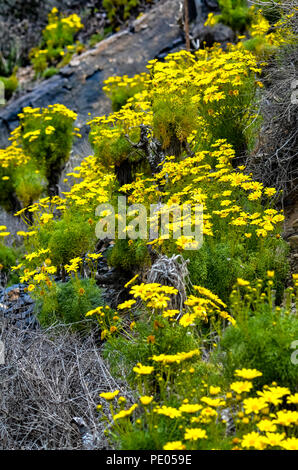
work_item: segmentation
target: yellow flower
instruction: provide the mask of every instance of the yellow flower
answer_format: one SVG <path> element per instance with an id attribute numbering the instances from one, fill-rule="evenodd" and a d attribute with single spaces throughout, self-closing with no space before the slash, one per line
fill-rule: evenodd
<path id="1" fill-rule="evenodd" d="M 241 442 L 241 446 L 245 448 L 253 448 L 258 450 L 262 450 L 266 447 L 265 438 L 256 432 L 251 432 L 251 433 L 244 435 Z"/>
<path id="2" fill-rule="evenodd" d="M 190 440 L 195 441 L 199 439 L 207 439 L 207 435 L 205 430 L 200 428 L 189 428 L 191 429 L 186 429 L 186 431 L 184 437 L 185 440 Z"/>
<path id="3" fill-rule="evenodd" d="M 238 369 L 235 371 L 235 375 L 242 378 L 247 380 L 251 380 L 258 377 L 262 376 L 263 374 L 255 369 L 247 369 L 243 368 L 242 370 Z"/>
<path id="4" fill-rule="evenodd" d="M 156 408 L 154 410 L 155 413 L 163 415 L 168 417 L 172 419 L 179 418 L 181 415 L 181 411 L 176 409 L 177 408 L 169 407 L 163 405 L 162 407 Z"/>
<path id="5" fill-rule="evenodd" d="M 102 399 L 103 398 L 108 401 L 112 400 L 120 393 L 119 390 L 117 390 L 113 392 L 104 392 L 99 395 Z"/>
<path id="6" fill-rule="evenodd" d="M 278 444 L 286 450 L 298 450 L 298 438 L 294 437 L 289 437 L 291 438 L 286 439 L 282 441 Z"/>
<path id="7" fill-rule="evenodd" d="M 184 450 L 186 449 L 185 445 L 183 445 L 181 441 L 172 441 L 174 442 L 170 442 L 166 443 L 163 447 L 163 450 Z"/>
<path id="8" fill-rule="evenodd" d="M 201 400 L 201 401 L 205 403 L 209 406 L 218 407 L 224 406 L 225 405 L 225 401 L 219 398 L 202 397 Z"/>
<path id="9" fill-rule="evenodd" d="M 291 396 L 287 397 L 287 403 L 290 404 L 298 404 L 298 393 L 295 394 Z"/>
<path id="10" fill-rule="evenodd" d="M 122 410 L 118 413 L 113 416 L 114 421 L 125 418 L 131 415 L 133 412 L 138 406 L 139 405 L 135 404 L 134 405 L 133 404 L 129 410 Z"/>
<path id="11" fill-rule="evenodd" d="M 140 363 L 138 363 L 133 369 L 134 372 L 141 375 L 149 375 L 153 372 L 154 368 L 155 367 L 149 366 L 144 366 Z"/>
<path id="12" fill-rule="evenodd" d="M 267 419 L 263 419 L 265 420 L 261 420 L 257 425 L 260 431 L 265 432 L 275 432 L 277 427 L 276 426 L 273 422 Z"/>
<path id="13" fill-rule="evenodd" d="M 218 395 L 216 394 L 220 393 L 221 389 L 222 388 L 218 387 L 210 386 L 209 391 L 210 395 Z"/>
<path id="14" fill-rule="evenodd" d="M 246 414 L 250 414 L 252 413 L 257 414 L 267 406 L 266 401 L 262 398 L 253 398 L 249 397 L 251 398 L 246 398 L 243 402 L 244 409 Z"/>
<path id="15" fill-rule="evenodd" d="M 102 331 L 101 334 L 101 340 L 104 340 L 105 338 L 108 334 L 108 329 L 107 331 L 106 329 Z"/>
<path id="16" fill-rule="evenodd" d="M 266 434 L 266 438 L 264 438 L 264 442 L 268 445 L 272 447 L 276 447 L 281 446 L 285 436 L 285 433 L 281 433 L 267 432 Z"/>
<path id="17" fill-rule="evenodd" d="M 139 398 L 141 399 L 140 400 L 142 404 L 142 405 L 146 406 L 150 404 L 153 400 L 153 397 L 151 396 L 143 396 Z"/>
<path id="18" fill-rule="evenodd" d="M 240 278 L 237 278 L 237 283 L 241 286 L 248 286 L 250 284 L 249 281 L 244 280 Z"/>
<path id="19" fill-rule="evenodd" d="M 196 317 L 194 314 L 190 314 L 188 313 L 184 315 L 183 315 L 179 322 L 183 327 L 194 326 L 194 322 Z"/>
<path id="20" fill-rule="evenodd" d="M 285 410 L 281 410 L 277 412 L 276 417 L 273 421 L 273 422 L 282 426 L 287 426 L 298 425 L 298 412 L 296 411 Z"/>
<path id="21" fill-rule="evenodd" d="M 118 305 L 117 308 L 117 309 L 121 310 L 131 308 L 136 302 L 136 300 L 132 300 L 134 299 L 126 301 L 123 303 Z"/>
<path id="22" fill-rule="evenodd" d="M 243 381 L 238 381 L 240 382 L 235 382 L 230 385 L 231 390 L 235 391 L 238 394 L 244 393 L 250 391 L 252 387 L 252 383 L 247 381 L 241 382 Z"/>
<path id="23" fill-rule="evenodd" d="M 198 404 L 182 404 L 179 409 L 181 412 L 188 413 L 195 413 L 201 409 L 202 409 L 202 405 Z"/>

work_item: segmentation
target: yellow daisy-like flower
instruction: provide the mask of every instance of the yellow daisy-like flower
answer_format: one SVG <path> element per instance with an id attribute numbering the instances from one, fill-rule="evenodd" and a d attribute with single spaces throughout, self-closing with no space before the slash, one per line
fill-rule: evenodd
<path id="1" fill-rule="evenodd" d="M 252 432 L 243 436 L 243 438 L 241 442 L 241 446 L 245 448 L 253 448 L 258 450 L 262 450 L 266 447 L 265 438 L 265 437 L 256 432 Z"/>
<path id="2" fill-rule="evenodd" d="M 149 375 L 153 372 L 154 368 L 155 367 L 149 366 L 144 366 L 140 363 L 138 363 L 133 369 L 134 372 L 141 375 Z"/>
<path id="3" fill-rule="evenodd" d="M 235 375 L 238 377 L 240 377 L 247 380 L 251 380 L 258 377 L 262 376 L 263 374 L 255 369 L 247 369 L 243 368 L 242 370 L 238 369 L 235 371 Z"/>
<path id="4" fill-rule="evenodd" d="M 196 317 L 194 314 L 190 314 L 188 313 L 184 315 L 183 315 L 179 322 L 179 324 L 186 328 L 186 327 L 190 326 L 194 326 L 194 322 Z"/>
<path id="5" fill-rule="evenodd" d="M 252 413 L 257 414 L 261 413 L 259 412 L 264 409 L 267 405 L 266 401 L 262 398 L 253 398 L 252 397 L 245 399 L 243 402 L 244 409 L 246 414 L 250 414 Z"/>
<path id="6" fill-rule="evenodd" d="M 126 301 L 121 304 L 120 303 L 117 307 L 118 310 L 122 310 L 130 308 L 136 303 L 136 300 L 133 299 L 131 300 Z"/>
<path id="7" fill-rule="evenodd" d="M 146 406 L 150 404 L 153 400 L 153 397 L 151 396 L 142 396 L 141 398 L 140 396 L 140 401 L 142 404 L 142 405 Z"/>
<path id="8" fill-rule="evenodd" d="M 260 431 L 265 432 L 275 432 L 277 428 L 277 427 L 273 422 L 268 419 L 263 419 L 265 420 L 261 420 L 257 425 Z"/>
<path id="9" fill-rule="evenodd" d="M 230 389 L 239 394 L 247 392 L 249 392 L 251 389 L 253 387 L 251 382 L 247 381 L 238 381 L 240 382 L 235 382 L 230 385 Z"/>
<path id="10" fill-rule="evenodd" d="M 168 407 L 164 405 L 162 407 L 156 408 L 154 410 L 155 413 L 166 416 L 172 419 L 173 419 L 181 417 L 181 411 L 176 409 L 177 408 L 169 407 Z"/>
<path id="11" fill-rule="evenodd" d="M 113 400 L 120 392 L 121 391 L 117 390 L 113 392 L 104 392 L 99 395 L 102 399 L 103 398 L 108 401 Z"/>
<path id="12" fill-rule="evenodd" d="M 180 441 L 172 441 L 174 442 L 170 442 L 166 443 L 163 447 L 163 450 L 185 450 L 186 448 L 186 446 Z"/>
<path id="13" fill-rule="evenodd" d="M 298 404 L 298 393 L 295 394 L 287 397 L 287 403 L 290 404 Z"/>
<path id="14" fill-rule="evenodd" d="M 207 439 L 207 435 L 205 430 L 200 428 L 189 428 L 191 429 L 186 429 L 186 431 L 184 437 L 185 440 L 190 440 L 195 441 L 199 439 Z"/>
<path id="15" fill-rule="evenodd" d="M 280 446 L 284 448 L 286 450 L 298 450 L 298 438 L 294 437 L 292 437 L 287 439 L 286 439 L 280 442 Z"/>
<path id="16" fill-rule="evenodd" d="M 113 416 L 114 421 L 125 418 L 131 415 L 133 412 L 138 406 L 137 404 L 133 404 L 130 409 L 126 410 L 122 410 L 118 413 Z"/>
<path id="17" fill-rule="evenodd" d="M 185 403 L 187 404 L 182 404 L 179 409 L 181 412 L 186 413 L 195 413 L 201 409 L 202 409 L 202 405 L 198 404 L 189 404 Z"/>

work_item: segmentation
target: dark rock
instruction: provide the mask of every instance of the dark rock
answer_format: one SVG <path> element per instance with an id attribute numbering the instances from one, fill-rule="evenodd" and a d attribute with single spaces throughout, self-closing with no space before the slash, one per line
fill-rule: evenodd
<path id="1" fill-rule="evenodd" d="M 217 0 L 204 0 L 204 2 L 207 8 L 212 12 L 212 11 L 216 11 L 219 10 L 219 5 Z"/>
<path id="2" fill-rule="evenodd" d="M 218 23 L 212 27 L 208 26 L 205 27 L 204 24 L 196 24 L 192 30 L 192 34 L 193 38 L 199 40 L 201 44 L 206 43 L 206 47 L 211 47 L 215 43 L 220 43 L 224 46 L 235 41 L 235 34 L 233 30 L 229 27 L 220 23 Z"/>
<path id="3" fill-rule="evenodd" d="M 25 286 L 20 284 L 12 286 L 6 289 L 1 293 L 0 300 L 1 309 L 0 312 L 0 322 L 1 320 L 1 316 L 3 316 L 8 324 L 12 324 L 17 326 L 19 328 L 28 328 L 28 327 L 36 329 L 39 325 L 37 320 L 34 314 L 34 309 L 35 305 L 34 301 L 29 294 L 24 292 Z"/>

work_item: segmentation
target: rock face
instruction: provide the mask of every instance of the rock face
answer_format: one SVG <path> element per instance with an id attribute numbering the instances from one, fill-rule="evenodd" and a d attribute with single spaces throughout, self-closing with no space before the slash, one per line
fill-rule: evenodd
<path id="1" fill-rule="evenodd" d="M 192 34 L 193 38 L 199 40 L 201 44 L 206 43 L 206 47 L 211 47 L 215 43 L 221 43 L 224 48 L 228 43 L 233 43 L 235 40 L 235 34 L 233 30 L 229 27 L 220 23 L 217 24 L 212 27 L 206 26 L 202 23 L 197 23 L 199 24 L 195 24 L 192 30 Z"/>
<path id="2" fill-rule="evenodd" d="M 38 322 L 33 312 L 34 310 L 34 301 L 29 294 L 24 291 L 25 286 L 20 284 L 14 285 L 4 290 L 4 291 L 0 296 L 0 322 L 12 324 L 19 328 L 25 329 L 29 328 L 35 330 L 38 326 Z"/>
<path id="3" fill-rule="evenodd" d="M 137 73 L 143 72 L 148 61 L 156 57 L 164 50 L 170 51 L 175 50 L 184 44 L 176 17 L 179 12 L 180 0 L 165 0 L 160 2 L 147 13 L 133 23 L 131 29 L 120 32 L 101 42 L 94 48 L 74 58 L 70 64 L 61 70 L 59 74 L 39 84 L 30 92 L 19 98 L 0 110 L 0 148 L 4 148 L 7 144 L 7 140 L 10 133 L 18 124 L 17 115 L 21 112 L 22 108 L 27 106 L 42 107 L 55 103 L 61 103 L 78 113 L 78 126 L 84 125 L 90 112 L 91 116 L 104 114 L 110 112 L 110 102 L 102 93 L 102 82 L 110 76 L 127 74 L 131 76 Z"/>

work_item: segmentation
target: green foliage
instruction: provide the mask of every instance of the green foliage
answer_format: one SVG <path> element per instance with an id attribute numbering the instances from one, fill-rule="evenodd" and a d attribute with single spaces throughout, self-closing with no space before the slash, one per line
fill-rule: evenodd
<path id="1" fill-rule="evenodd" d="M 298 320 L 297 315 L 270 308 L 268 304 L 261 305 L 253 312 L 248 312 L 249 318 L 245 321 L 239 321 L 240 309 L 238 309 L 238 320 L 236 326 L 229 326 L 224 333 L 220 343 L 220 351 L 215 357 L 222 361 L 224 366 L 224 372 L 228 377 L 232 377 L 235 369 L 248 368 L 255 368 L 264 374 L 258 380 L 260 385 L 269 384 L 275 381 L 281 386 L 288 386 L 297 391 L 298 375 L 297 365 L 291 363 L 291 343 L 297 339 L 298 335 Z"/>
<path id="2" fill-rule="evenodd" d="M 130 138 L 133 142 L 138 142 L 140 132 L 138 128 L 134 129 L 130 131 L 124 127 L 121 122 L 115 121 L 112 126 L 106 124 L 92 125 L 89 139 L 99 163 L 103 164 L 106 168 L 112 165 L 119 166 L 126 160 L 133 162 L 140 160 L 140 153 L 134 150 L 125 136 L 126 132 L 129 132 Z"/>
<path id="3" fill-rule="evenodd" d="M 89 45 L 91 48 L 95 46 L 97 43 L 101 42 L 104 38 L 104 34 L 98 33 L 96 33 L 91 36 L 89 40 Z"/>
<path id="4" fill-rule="evenodd" d="M 48 79 L 57 74 L 58 72 L 59 74 L 59 70 L 55 67 L 50 67 L 46 69 L 45 69 L 42 75 L 42 76 L 44 79 Z"/>
<path id="5" fill-rule="evenodd" d="M 186 141 L 187 138 L 193 130 L 197 121 L 198 115 L 197 107 L 190 98 L 191 98 L 191 93 L 187 97 L 187 93 L 182 96 L 177 95 L 164 97 L 162 95 L 156 96 L 153 105 L 153 110 L 154 116 L 153 123 L 154 135 L 163 143 L 163 148 L 170 152 L 169 155 L 173 154 L 179 156 L 181 153 L 181 144 Z"/>
<path id="6" fill-rule="evenodd" d="M 246 0 L 219 0 L 219 4 L 221 11 L 221 13 L 218 18 L 218 21 L 231 27 L 235 31 L 240 32 L 244 32 L 251 22 L 252 18 L 252 14 L 248 6 Z"/>
<path id="7" fill-rule="evenodd" d="M 282 16 L 282 7 L 281 9 L 282 4 L 282 0 L 276 0 L 268 2 L 268 0 L 260 0 L 263 4 L 261 5 L 262 11 L 263 16 L 271 23 L 269 24 L 273 24 L 280 20 Z"/>
<path id="8" fill-rule="evenodd" d="M 5 91 L 5 99 L 8 100 L 12 97 L 13 93 L 17 90 L 18 86 L 18 80 L 16 76 L 15 72 L 9 77 L 1 77 L 0 75 L 0 81 L 3 83 Z"/>
<path id="9" fill-rule="evenodd" d="M 24 151 L 31 159 L 39 170 L 43 172 L 48 181 L 53 177 L 53 174 L 60 174 L 61 169 L 69 157 L 73 139 L 73 123 L 76 118 L 76 114 L 70 111 L 62 105 L 57 104 L 48 106 L 48 108 L 39 109 L 25 108 L 19 116 L 20 120 L 20 126 L 16 134 L 17 139 Z"/>
<path id="10" fill-rule="evenodd" d="M 94 279 L 81 279 L 73 278 L 65 283 L 59 282 L 43 295 L 38 298 L 37 308 L 38 318 L 42 326 L 46 327 L 58 322 L 65 324 L 69 324 L 79 322 L 83 324 L 74 325 L 74 329 L 81 329 L 86 327 L 85 321 L 85 314 L 90 310 L 102 304 L 101 290 L 96 285 Z"/>
<path id="11" fill-rule="evenodd" d="M 4 150 L 3 149 L 3 154 L 10 157 L 0 165 L 0 204 L 6 211 L 16 210 L 17 206 L 21 203 L 26 206 L 37 200 L 44 190 L 45 184 L 45 179 L 42 173 L 38 169 L 36 165 L 33 161 L 27 159 L 22 152 L 22 150 L 13 145 Z"/>
<path id="12" fill-rule="evenodd" d="M 203 285 L 211 290 L 221 298 L 224 302 L 229 303 L 229 297 L 237 278 L 244 278 L 252 282 L 258 278 L 265 278 L 268 270 L 275 270 L 275 284 L 277 303 L 281 302 L 289 267 L 287 259 L 288 247 L 286 243 L 276 242 L 272 243 L 268 246 L 263 246 L 262 253 L 259 257 L 252 247 L 249 251 L 247 245 L 231 241 L 213 243 L 213 242 L 206 241 L 201 249 L 193 252 L 189 252 L 184 256 L 191 261 L 188 266 L 191 280 L 194 285 Z"/>
<path id="13" fill-rule="evenodd" d="M 26 165 L 22 166 L 16 168 L 13 178 L 13 183 L 16 195 L 18 199 L 23 205 L 24 207 L 28 206 L 38 199 L 44 191 L 45 185 L 45 178 L 42 174 L 37 168 L 35 163 L 33 161 L 29 161 Z"/>
<path id="14" fill-rule="evenodd" d="M 108 261 L 110 265 L 115 267 L 124 269 L 126 271 L 130 271 L 150 264 L 150 258 L 146 244 L 146 240 L 134 240 L 133 242 L 128 240 L 122 240 L 118 239 L 112 249 L 108 255 Z"/>
<path id="15" fill-rule="evenodd" d="M 69 214 L 63 219 L 49 222 L 43 226 L 38 234 L 39 245 L 43 248 L 49 248 L 51 253 L 51 260 L 55 266 L 64 266 L 72 259 L 82 255 L 93 247 L 95 239 L 94 227 L 89 225 L 80 215 Z"/>
<path id="16" fill-rule="evenodd" d="M 132 10 L 139 6 L 140 2 L 139 0 L 103 0 L 103 7 L 106 9 L 109 21 L 114 25 L 124 20 L 128 19 L 130 15 Z"/>
<path id="17" fill-rule="evenodd" d="M 11 166 L 7 168 L 2 168 L 0 165 L 0 206 L 4 208 L 5 210 L 10 211 L 14 208 L 12 199 L 15 194 L 15 189 L 13 181 L 13 173 L 14 175 L 13 169 Z"/>
<path id="18" fill-rule="evenodd" d="M 258 36 L 253 38 L 249 39 L 243 43 L 245 48 L 246 49 L 255 54 L 259 57 L 264 58 L 269 58 L 272 54 L 273 52 L 277 50 L 277 46 L 272 45 L 265 41 L 263 37 Z"/>
<path id="19" fill-rule="evenodd" d="M 247 150 L 251 150 L 254 145 L 256 136 L 261 123 L 261 116 L 256 116 L 258 105 L 256 91 L 255 76 L 242 77 L 242 84 L 238 90 L 230 91 L 227 95 L 223 104 L 221 101 L 209 103 L 200 103 L 199 111 L 204 120 L 204 129 L 210 136 L 209 145 L 218 139 L 227 139 L 234 149 L 237 156 L 242 156 Z M 220 119 L 213 119 L 219 113 L 221 117 Z M 199 133 L 203 132 L 200 128 Z M 254 119 L 251 118 L 254 114 Z"/>
<path id="20" fill-rule="evenodd" d="M 134 317 L 137 320 L 143 320 L 137 322 L 134 337 L 128 349 L 127 344 L 127 338 L 124 336 L 110 336 L 104 347 L 104 357 L 108 360 L 114 374 L 118 376 L 121 370 L 121 375 L 125 376 L 129 383 L 133 386 L 135 378 L 135 374 L 132 369 L 137 362 L 144 363 L 153 355 L 166 354 L 175 354 L 177 350 L 186 351 L 196 347 L 196 342 L 192 336 L 186 335 L 184 327 L 172 328 L 166 328 L 166 321 L 161 317 L 149 319 L 139 310 Z M 148 337 L 154 338 L 154 344 L 148 341 Z M 158 319 L 158 328 L 154 327 Z"/>
<path id="21" fill-rule="evenodd" d="M 1 275 L 3 273 L 8 274 L 12 266 L 14 266 L 16 263 L 18 252 L 15 248 L 6 246 L 1 242 L 0 243 L 0 271 Z"/>
<path id="22" fill-rule="evenodd" d="M 43 75 L 50 65 L 62 67 L 69 63 L 74 53 L 80 53 L 84 47 L 81 43 L 78 42 L 74 44 L 76 35 L 83 27 L 83 25 L 80 18 L 75 14 L 65 17 L 59 13 L 57 9 L 55 7 L 48 16 L 48 24 L 42 34 L 42 40 L 40 46 L 32 49 L 30 52 L 29 57 L 36 73 L 36 75 Z"/>

